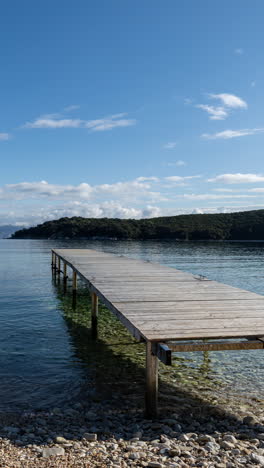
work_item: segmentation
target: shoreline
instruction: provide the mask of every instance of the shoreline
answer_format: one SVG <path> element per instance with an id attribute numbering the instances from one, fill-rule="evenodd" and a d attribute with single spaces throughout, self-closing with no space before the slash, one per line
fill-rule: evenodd
<path id="1" fill-rule="evenodd" d="M 106 399 L 104 394 L 100 396 L 91 391 L 83 395 L 81 401 L 73 402 L 63 408 L 55 408 L 40 411 L 28 410 L 21 413 L 10 413 L 0 412 L 0 466 L 11 468 L 23 466 L 28 467 L 107 467 L 111 466 L 124 468 L 137 466 L 159 468 L 180 468 L 199 467 L 208 468 L 264 466 L 264 426 L 263 411 L 259 405 L 240 408 L 241 399 L 227 402 L 224 398 L 215 398 L 210 389 L 205 390 L 207 397 L 200 394 L 200 390 L 193 391 L 180 386 L 168 393 L 166 382 L 162 380 L 160 398 L 160 417 L 154 420 L 145 419 L 142 411 L 143 403 L 139 392 L 134 393 L 133 388 L 127 388 L 128 394 L 116 392 L 114 398 Z"/>

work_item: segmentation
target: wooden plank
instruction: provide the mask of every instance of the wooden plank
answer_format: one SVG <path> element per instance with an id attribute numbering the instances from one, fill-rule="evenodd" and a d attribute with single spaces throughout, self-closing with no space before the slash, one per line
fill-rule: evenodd
<path id="1" fill-rule="evenodd" d="M 117 257 L 107 253 L 79 249 L 63 250 L 55 250 L 57 256 L 64 254 L 64 259 L 87 284 L 90 290 L 95 293 L 135 336 L 155 341 L 160 337 L 165 341 L 171 337 L 180 339 L 205 337 L 243 336 L 255 336 L 260 331 L 264 334 L 263 320 L 264 298 L 257 294 L 212 281 L 200 279 L 191 274 L 173 269 L 166 266 L 123 257 Z"/>
<path id="2" fill-rule="evenodd" d="M 157 311 L 161 311 L 161 313 L 192 310 L 194 313 L 204 311 L 225 310 L 230 311 L 247 309 L 251 308 L 263 310 L 264 302 L 264 296 L 263 298 L 254 300 L 239 299 L 239 300 L 223 300 L 218 302 L 210 300 L 199 301 L 195 302 L 186 300 L 186 301 L 150 302 L 141 303 L 140 301 L 131 303 L 127 302 L 119 303 L 118 307 L 122 310 L 123 307 L 126 313 L 132 314 L 140 310 L 144 313 L 154 313 Z"/>
<path id="3" fill-rule="evenodd" d="M 170 328 L 178 329 L 179 331 L 189 329 L 187 330 L 193 331 L 203 329 L 208 329 L 206 330 L 214 329 L 221 330 L 225 329 L 234 328 L 238 330 L 242 328 L 251 328 L 256 327 L 256 331 L 261 325 L 264 329 L 264 322 L 263 317 L 260 318 L 244 317 L 242 318 L 210 319 L 212 320 L 206 319 L 194 320 L 191 318 L 182 320 L 178 319 L 173 319 L 166 322 L 158 321 L 154 318 L 151 320 L 147 320 L 138 319 L 132 322 L 140 329 L 145 332 L 145 331 L 160 330 L 160 331 L 167 330 Z"/>
<path id="4" fill-rule="evenodd" d="M 182 352 L 205 351 L 210 351 L 233 350 L 245 350 L 264 349 L 264 343 L 259 340 L 251 340 L 253 341 L 227 342 L 222 342 L 200 343 L 183 343 L 185 344 L 177 343 L 166 343 L 169 349 L 174 352 Z"/>
<path id="5" fill-rule="evenodd" d="M 210 339 L 241 338 L 245 338 L 249 337 L 256 338 L 258 337 L 258 332 L 256 328 L 234 329 L 225 329 L 219 330 L 209 329 L 202 329 L 193 331 L 185 330 L 180 330 L 172 328 L 170 330 L 154 331 L 141 331 L 142 335 L 145 340 L 149 340 L 155 342 L 159 341 L 166 342 L 174 340 L 185 340 Z M 264 333 L 264 326 L 258 331 L 262 336 Z"/>

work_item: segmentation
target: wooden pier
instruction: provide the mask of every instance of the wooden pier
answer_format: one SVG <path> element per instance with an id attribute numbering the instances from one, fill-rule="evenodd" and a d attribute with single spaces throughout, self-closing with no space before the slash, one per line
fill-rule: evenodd
<path id="1" fill-rule="evenodd" d="M 150 417 L 157 416 L 158 382 L 158 359 L 167 365 L 171 365 L 171 353 L 185 351 L 264 349 L 264 296 L 217 282 L 158 264 L 88 249 L 53 249 L 52 254 L 52 267 L 54 272 L 63 274 L 65 283 L 67 279 L 67 267 L 72 268 L 72 289 L 76 297 L 78 276 L 87 284 L 92 296 L 92 336 L 97 337 L 98 298 L 117 317 L 136 339 L 146 343 L 146 414 Z M 63 270 L 60 269 L 63 261 Z"/>

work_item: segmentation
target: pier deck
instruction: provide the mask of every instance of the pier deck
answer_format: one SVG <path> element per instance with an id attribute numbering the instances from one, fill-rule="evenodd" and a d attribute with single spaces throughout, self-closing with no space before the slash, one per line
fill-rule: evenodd
<path id="1" fill-rule="evenodd" d="M 146 401 L 146 411 L 149 416 L 157 414 L 158 376 L 158 358 L 167 365 L 171 364 L 171 351 L 193 351 L 233 349 L 264 349 L 264 296 L 217 282 L 158 264 L 88 249 L 52 249 L 52 264 L 54 272 L 62 272 L 66 280 L 68 265 L 73 271 L 73 288 L 76 293 L 78 276 L 86 283 L 92 295 L 92 321 L 93 335 L 97 337 L 98 298 L 116 315 L 136 339 L 146 341 L 146 370 L 147 378 Z M 64 264 L 63 272 L 61 269 L 61 260 Z"/>

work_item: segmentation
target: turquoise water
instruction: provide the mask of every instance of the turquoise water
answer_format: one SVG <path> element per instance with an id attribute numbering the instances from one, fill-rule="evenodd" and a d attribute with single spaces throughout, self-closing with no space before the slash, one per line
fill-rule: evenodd
<path id="1" fill-rule="evenodd" d="M 63 317 L 57 292 L 52 281 L 50 262 L 50 248 L 92 248 L 136 258 L 146 259 L 184 270 L 256 292 L 264 295 L 264 243 L 244 242 L 204 243 L 142 242 L 89 241 L 57 241 L 0 240 L 0 382 L 0 409 L 25 409 L 30 407 L 39 408 L 62 405 L 73 398 L 77 397 L 89 380 L 91 371 L 88 366 L 83 364 L 78 352 L 76 341 L 72 339 L 70 330 Z M 230 391 L 253 397 L 262 398 L 262 389 L 264 384 L 263 351 L 226 352 L 210 353 L 206 366 L 206 371 L 209 377 L 222 379 Z M 185 358 L 186 367 L 204 368 L 203 353 L 187 353 L 181 356 Z"/>

